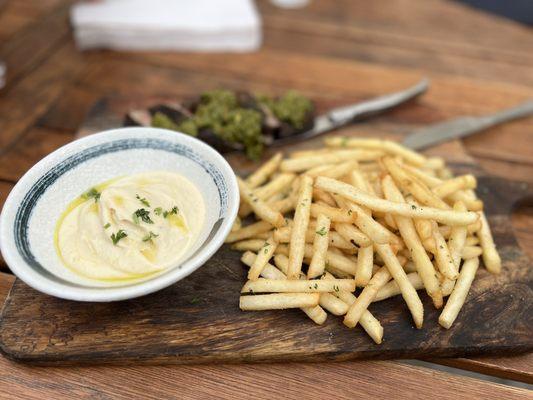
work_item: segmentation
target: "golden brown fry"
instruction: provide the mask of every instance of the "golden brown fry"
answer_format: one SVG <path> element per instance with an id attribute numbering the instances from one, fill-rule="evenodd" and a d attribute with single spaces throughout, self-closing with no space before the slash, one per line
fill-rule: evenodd
<path id="1" fill-rule="evenodd" d="M 362 287 L 366 286 L 370 280 L 372 276 L 373 264 L 373 258 L 374 250 L 372 245 L 370 245 L 365 247 L 361 247 L 358 252 L 357 259 L 357 267 L 355 276 L 356 284 L 357 286 Z"/>
<path id="2" fill-rule="evenodd" d="M 431 191 L 423 182 L 412 176 L 402 169 L 402 168 L 392 157 L 384 157 L 381 161 L 388 171 L 398 186 L 399 186 L 407 192 L 411 193 L 420 203 L 439 209 L 447 210 L 451 208 L 440 198 L 433 193 Z"/>
<path id="3" fill-rule="evenodd" d="M 258 222 L 248 225 L 236 231 L 232 232 L 226 237 L 225 242 L 230 243 L 242 240 L 251 238 L 256 236 L 257 234 L 267 232 L 273 228 L 272 224 L 265 221 L 258 221 Z"/>
<path id="4" fill-rule="evenodd" d="M 241 220 L 238 216 L 236 217 L 231 229 L 231 232 L 234 232 L 240 230 L 242 227 L 242 222 Z"/>
<path id="5" fill-rule="evenodd" d="M 436 308 L 442 307 L 443 299 L 438 279 L 436 277 L 436 272 L 417 234 L 414 224 L 411 219 L 400 216 L 395 216 L 395 221 L 399 228 L 401 236 L 408 248 L 410 252 L 417 269 L 419 276 L 423 280 L 427 293 L 431 297 Z M 383 192 L 388 200 L 400 203 L 404 203 L 405 201 L 401 193 L 390 176 L 385 176 L 382 182 Z"/>
<path id="6" fill-rule="evenodd" d="M 345 325 L 351 328 L 355 327 L 365 312 L 376 296 L 380 288 L 387 283 L 391 276 L 386 267 L 383 267 L 375 273 L 369 283 L 351 305 L 343 321 Z"/>
<path id="7" fill-rule="evenodd" d="M 401 294 L 401 291 L 396 281 L 391 280 L 379 290 L 373 302 L 378 302 L 397 295 Z M 412 272 L 407 274 L 407 278 L 416 290 L 424 289 L 424 285 L 421 278 L 417 272 Z"/>
<path id="8" fill-rule="evenodd" d="M 356 217 L 352 210 L 348 210 L 315 203 L 311 204 L 311 217 L 316 218 L 321 214 L 325 215 L 333 222 L 339 222 L 352 223 L 355 221 Z"/>
<path id="9" fill-rule="evenodd" d="M 410 311 L 416 326 L 419 330 L 422 326 L 423 322 L 423 316 L 424 312 L 422 303 L 415 289 L 408 279 L 402 266 L 401 266 L 389 245 L 384 245 L 376 244 L 375 246 L 378 253 L 383 260 L 388 270 L 396 282 L 397 282 L 403 297 Z"/>
<path id="10" fill-rule="evenodd" d="M 490 272 L 494 274 L 499 274 L 501 271 L 501 259 L 496 249 L 490 228 L 484 212 L 479 212 L 481 226 L 477 233 L 481 246 L 483 250 L 483 259 L 486 269 Z"/>
<path id="11" fill-rule="evenodd" d="M 428 207 L 413 207 L 413 205 L 395 203 L 383 199 L 372 197 L 350 185 L 330 178 L 322 177 L 318 177 L 315 182 L 315 186 L 323 190 L 333 193 L 337 193 L 343 197 L 351 201 L 367 207 L 372 210 L 391 213 L 395 215 L 399 215 L 414 218 L 432 219 L 447 225 L 464 225 L 474 223 L 478 218 L 477 213 L 469 212 L 460 213 L 450 210 L 444 210 Z"/>
<path id="12" fill-rule="evenodd" d="M 447 197 L 451 195 L 459 190 L 470 189 L 476 188 L 477 183 L 476 178 L 472 175 L 469 174 L 460 176 L 447 180 L 440 184 L 432 188 L 434 194 L 441 198 Z"/>
<path id="13" fill-rule="evenodd" d="M 344 223 L 336 222 L 334 225 L 335 230 L 346 240 L 355 245 L 362 247 L 371 246 L 372 242 L 369 237 L 362 232 L 355 226 L 348 223 Z"/>
<path id="14" fill-rule="evenodd" d="M 454 288 L 439 318 L 439 324 L 448 330 L 455 320 L 466 299 L 477 270 L 479 265 L 479 259 L 476 257 L 465 261 L 463 265 L 460 273 Z"/>
<path id="15" fill-rule="evenodd" d="M 277 170 L 282 159 L 282 153 L 278 152 L 254 172 L 247 177 L 246 181 L 248 186 L 252 189 L 262 184 Z"/>
<path id="16" fill-rule="evenodd" d="M 324 273 L 329 241 L 330 219 L 323 214 L 320 214 L 317 219 L 317 224 L 315 230 L 315 234 L 313 244 L 313 255 L 309 266 L 307 275 L 308 279 L 316 278 Z"/>
<path id="17" fill-rule="evenodd" d="M 264 267 L 261 272 L 261 277 L 268 279 L 277 279 L 282 280 L 286 279 L 286 275 L 270 263 L 266 263 Z M 257 258 L 256 254 L 250 251 L 246 251 L 241 257 L 241 261 L 248 266 L 251 267 Z"/>
<path id="18" fill-rule="evenodd" d="M 241 197 L 245 203 L 249 204 L 256 215 L 260 218 L 266 221 L 274 226 L 279 227 L 285 225 L 285 221 L 282 214 L 274 210 L 263 201 L 256 196 L 253 191 L 246 184 L 241 178 L 237 178 L 240 193 Z"/>
<path id="19" fill-rule="evenodd" d="M 359 321 L 361 325 L 368 335 L 373 339 L 375 343 L 379 344 L 382 342 L 383 334 L 383 328 L 379 322 L 368 310 L 363 312 L 363 313 Z M 340 291 L 333 294 L 342 301 L 349 307 L 357 300 L 356 296 L 349 292 L 345 291 Z M 322 279 L 335 279 L 330 273 L 326 272 Z M 347 310 L 343 313 L 346 314 Z"/>
<path id="20" fill-rule="evenodd" d="M 336 203 L 332 196 L 328 193 L 316 188 L 313 188 L 313 197 L 316 201 L 317 203 L 320 202 L 325 203 L 323 204 L 332 207 L 336 207 Z"/>
<path id="21" fill-rule="evenodd" d="M 421 154 L 415 152 L 393 141 L 380 139 L 364 139 L 340 137 L 325 138 L 326 145 L 330 147 L 363 148 L 363 149 L 382 150 L 390 154 L 396 155 L 401 157 L 410 163 L 419 166 L 421 166 L 427 163 L 427 159 Z"/>
<path id="22" fill-rule="evenodd" d="M 257 255 L 257 256 L 249 270 L 248 275 L 248 279 L 254 281 L 258 279 L 262 272 L 265 266 L 273 255 L 277 246 L 277 243 L 271 235 L 264 243 Z"/>
<path id="23" fill-rule="evenodd" d="M 262 239 L 244 239 L 246 240 L 239 241 L 234 243 L 231 247 L 233 250 L 244 251 L 248 251 L 257 252 L 261 249 L 264 244 L 264 240 Z"/>
<path id="24" fill-rule="evenodd" d="M 277 293 L 273 294 L 248 296 L 241 296 L 239 304 L 241 310 L 252 310 L 256 311 L 265 310 L 276 310 L 294 308 L 305 308 L 317 306 L 319 301 L 320 295 L 319 293 Z"/>
<path id="25" fill-rule="evenodd" d="M 441 234 L 439 230 L 436 222 L 432 221 L 433 229 L 433 236 L 435 243 L 436 248 L 435 259 L 439 270 L 445 278 L 452 280 L 457 279 L 458 273 L 458 269 L 455 264 L 450 254 L 448 246 L 444 238 Z"/>
<path id="26" fill-rule="evenodd" d="M 299 278 L 292 280 L 272 280 L 261 278 L 255 281 L 248 281 L 241 290 L 241 293 L 272 293 L 276 292 L 293 293 L 336 292 L 340 290 L 344 290 L 352 292 L 356 290 L 355 281 L 352 279 L 320 280 L 301 280 Z"/>
<path id="27" fill-rule="evenodd" d="M 325 164 L 336 164 L 345 161 L 351 161 L 355 160 L 359 161 L 370 160 L 374 160 L 382 156 L 383 152 L 379 151 L 363 150 L 341 150 L 317 156 L 313 155 L 312 156 L 283 160 L 280 165 L 280 169 L 285 172 L 300 172 L 311 169 L 311 168 Z"/>
<path id="28" fill-rule="evenodd" d="M 312 191 L 313 179 L 307 176 L 302 178 L 300 186 L 300 193 L 297 201 L 291 233 L 291 240 L 289 244 L 289 266 L 287 275 L 288 279 L 298 279 L 301 270 L 305 249 L 305 236 L 309 222 L 312 197 Z"/>

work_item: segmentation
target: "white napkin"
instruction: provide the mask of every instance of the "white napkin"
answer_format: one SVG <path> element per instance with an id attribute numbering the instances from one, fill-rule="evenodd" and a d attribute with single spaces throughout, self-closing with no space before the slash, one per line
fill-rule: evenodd
<path id="1" fill-rule="evenodd" d="M 232 51 L 241 52 L 257 50 L 261 42 L 261 22 L 254 4 L 251 0 L 130 0 L 107 0 L 103 1 L 76 4 L 71 11 L 71 19 L 77 44 L 81 49 L 96 48 L 105 48 L 129 50 L 138 50 L 219 51 Z"/>

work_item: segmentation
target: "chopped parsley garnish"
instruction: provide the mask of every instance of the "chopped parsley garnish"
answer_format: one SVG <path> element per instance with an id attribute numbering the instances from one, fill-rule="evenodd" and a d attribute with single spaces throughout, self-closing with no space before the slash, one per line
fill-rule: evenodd
<path id="1" fill-rule="evenodd" d="M 116 244 L 122 239 L 128 236 L 126 232 L 123 230 L 121 229 L 115 233 L 111 234 L 111 239 L 114 245 L 118 245 Z"/>
<path id="2" fill-rule="evenodd" d="M 110 223 L 106 223 L 104 226 L 104 229 L 108 229 L 111 225 Z"/>
<path id="3" fill-rule="evenodd" d="M 94 188 L 91 188 L 90 190 L 83 194 L 82 195 L 81 197 L 86 200 L 88 200 L 92 198 L 97 202 L 99 199 L 101 195 L 101 193 L 96 190 L 98 189 Z"/>
<path id="4" fill-rule="evenodd" d="M 321 227 L 320 230 L 317 230 L 316 233 L 317 234 L 321 236 L 325 236 L 326 234 L 326 229 L 325 227 Z"/>
<path id="5" fill-rule="evenodd" d="M 143 237 L 142 241 L 145 242 L 151 241 L 155 238 L 159 236 L 159 235 L 154 233 L 151 231 L 144 237 Z"/>
<path id="6" fill-rule="evenodd" d="M 339 287 L 336 285 L 334 285 L 333 288 L 335 291 L 335 292 L 339 292 Z"/>
<path id="7" fill-rule="evenodd" d="M 265 244 L 263 248 L 264 254 L 267 254 L 269 250 L 268 249 L 270 245 L 270 243 L 265 243 Z"/>
<path id="8" fill-rule="evenodd" d="M 147 198 L 142 198 L 137 194 L 136 193 L 136 198 L 144 205 L 147 207 L 150 207 L 150 203 L 145 199 Z"/>
<path id="9" fill-rule="evenodd" d="M 201 299 L 197 297 L 194 298 L 190 300 L 190 304 L 195 304 L 201 302 Z"/>
<path id="10" fill-rule="evenodd" d="M 154 209 L 154 213 L 158 216 L 160 216 L 163 212 L 163 211 L 161 207 L 157 207 Z"/>
<path id="11" fill-rule="evenodd" d="M 411 205 L 411 208 L 414 210 L 416 210 L 416 205 Z"/>
<path id="12" fill-rule="evenodd" d="M 170 215 L 174 215 L 178 214 L 178 210 L 179 211 L 177 206 L 174 206 L 171 210 L 163 212 L 163 217 L 165 218 L 169 216 Z"/>
<path id="13" fill-rule="evenodd" d="M 318 284 L 316 282 L 314 285 L 315 290 L 316 289 L 318 288 Z"/>
<path id="14" fill-rule="evenodd" d="M 154 224 L 149 215 L 150 212 L 143 208 L 140 209 L 136 210 L 133 214 L 133 220 L 135 224 L 139 224 L 141 220 L 146 223 L 150 224 Z"/>

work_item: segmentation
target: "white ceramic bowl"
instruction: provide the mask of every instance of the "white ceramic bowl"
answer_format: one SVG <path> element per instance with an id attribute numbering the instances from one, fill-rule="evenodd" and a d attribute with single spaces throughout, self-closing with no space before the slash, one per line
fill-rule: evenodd
<path id="1" fill-rule="evenodd" d="M 78 301 L 113 301 L 137 297 L 165 288 L 190 274 L 205 263 L 220 247 L 230 230 L 238 210 L 239 194 L 235 176 L 230 166 L 222 156 L 207 144 L 187 135 L 161 129 L 140 127 L 142 128 L 124 128 L 107 131 L 77 140 L 55 151 L 37 163 L 20 179 L 7 198 L 0 219 L 0 247 L 5 260 L 13 272 L 22 280 L 35 289 L 53 296 Z M 203 197 L 206 208 L 205 225 L 190 257 L 161 274 L 144 281 L 122 286 L 104 287 L 90 281 L 86 282 L 63 265 L 54 248 L 54 229 L 60 215 L 71 201 L 92 186 L 115 177 L 144 172 L 163 170 L 180 173 L 196 185 Z"/>

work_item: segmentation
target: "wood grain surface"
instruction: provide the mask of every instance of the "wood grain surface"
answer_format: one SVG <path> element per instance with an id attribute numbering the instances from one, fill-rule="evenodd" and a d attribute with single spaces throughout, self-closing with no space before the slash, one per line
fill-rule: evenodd
<path id="1" fill-rule="evenodd" d="M 144 96 L 163 92 L 177 96 L 203 89 L 202 77 L 218 86 L 255 87 L 274 92 L 293 86 L 290 79 L 280 79 L 272 74 L 258 78 L 255 70 L 264 52 L 280 55 L 282 60 L 270 66 L 270 70 L 285 72 L 293 79 L 295 70 L 304 77 L 308 68 L 320 67 L 318 79 L 336 76 L 339 66 L 370 66 L 401 75 L 409 71 L 432 78 L 458 83 L 428 93 L 433 100 L 424 106 L 424 113 L 415 112 L 417 119 L 429 112 L 428 122 L 466 113 L 489 112 L 518 102 L 531 95 L 533 74 L 530 50 L 533 46 L 533 35 L 530 28 L 447 1 L 435 0 L 394 0 L 367 2 L 356 0 L 313 0 L 307 8 L 300 10 L 281 10 L 264 1 L 257 2 L 262 15 L 265 35 L 263 47 L 257 58 L 236 56 L 226 60 L 228 65 L 215 65 L 221 57 L 189 54 L 166 55 L 149 53 L 76 52 L 70 36 L 62 34 L 68 26 L 65 9 L 66 0 L 0 0 L 0 61 L 15 53 L 9 42 L 14 40 L 25 53 L 17 58 L 24 66 L 24 73 L 17 73 L 17 64 L 8 61 L 9 87 L 0 91 L 0 134 L 5 145 L 0 146 L 1 175 L 10 178 L 0 178 L 0 197 L 2 201 L 27 165 L 37 162 L 41 152 L 53 150 L 60 144 L 47 136 L 61 134 L 70 141 L 92 103 L 103 96 L 118 94 Z M 134 374 L 139 385 L 130 390 L 118 388 L 114 380 L 121 375 L 122 368 L 80 368 L 63 378 L 65 369 L 46 369 L 26 368 L 0 358 L 1 398 L 39 398 L 40 390 L 55 398 L 67 398 L 84 393 L 85 397 L 138 396 L 157 390 L 159 397 L 176 397 L 184 384 L 188 389 L 186 397 L 205 397 L 205 380 L 196 380 L 183 371 L 191 367 L 130 367 L 125 370 Z M 533 119 L 527 119 L 495 128 L 464 141 L 467 150 L 485 170 L 492 174 L 533 183 Z M 350 100 L 396 89 L 393 81 L 378 74 L 371 77 L 349 74 L 339 75 L 340 85 L 316 86 L 306 85 L 306 93 L 340 102 L 348 95 L 340 86 L 346 82 L 358 84 L 349 90 Z M 305 366 L 305 376 L 317 381 L 335 382 L 323 393 L 339 397 L 356 390 L 378 397 L 384 380 L 359 382 L 355 390 L 351 381 L 367 371 L 374 375 L 373 363 L 345 363 L 355 376 L 338 380 L 332 367 L 325 376 L 323 364 Z M 531 353 L 525 356 L 513 357 L 454 359 L 454 366 L 519 380 L 527 380 L 533 372 L 533 357 Z M 408 369 L 408 376 L 423 383 L 404 385 L 395 368 L 396 363 L 383 362 L 397 390 L 388 397 L 414 397 L 411 387 L 427 391 L 433 385 L 432 395 L 444 398 L 457 397 L 434 383 L 445 382 L 450 376 L 439 373 Z M 251 396 L 256 393 L 257 380 L 275 378 L 280 387 L 292 387 L 290 398 L 305 398 L 316 394 L 296 390 L 300 382 L 291 379 L 289 371 L 259 365 L 257 375 L 242 372 L 242 384 L 249 387 Z M 514 230 L 524 251 L 533 259 L 533 207 L 522 205 L 513 212 Z M 457 378 L 468 397 L 505 398 L 526 397 L 526 392 L 501 392 L 491 384 Z M 215 397 L 233 398 L 244 394 L 234 387 L 224 386 L 224 367 L 194 367 L 195 374 L 209 369 Z M 393 124 L 408 130 L 413 108 L 393 112 Z M 41 33 L 50 39 L 45 52 L 34 53 Z M 149 380 L 160 375 L 167 378 L 161 389 L 151 387 Z M 298 57 L 303 62 L 287 65 L 282 61 L 285 54 Z M 106 72 L 114 76 L 110 86 L 100 84 L 99 80 Z M 388 131 L 388 121 L 375 120 L 371 126 Z M 233 64 L 242 64 L 242 72 L 231 75 L 220 70 L 237 68 Z M 469 94 L 471 85 L 485 87 L 478 97 Z M 442 115 L 443 103 L 459 105 Z M 195 58 L 199 64 L 188 75 L 190 60 Z M 238 374 L 249 366 L 233 366 L 231 372 Z M 10 156 L 16 148 L 24 158 Z M 361 132 L 368 130 L 366 124 L 356 128 Z M 0 257 L 0 270 L 8 270 Z M 42 24 L 43 19 L 55 22 L 49 26 Z M 19 150 L 24 139 L 27 149 Z M 31 148 L 42 149 L 34 155 Z M 136 74 L 126 73 L 130 67 Z M 44 33 L 45 28 L 57 31 Z M 0 283 L 8 281 L 2 275 Z"/>

